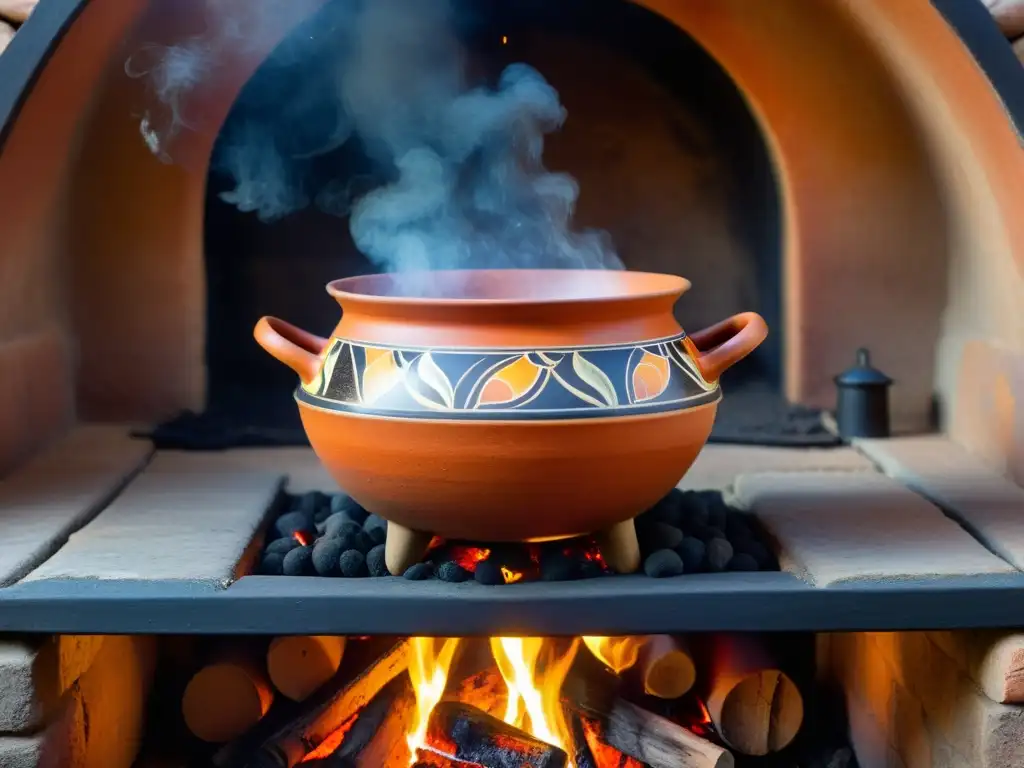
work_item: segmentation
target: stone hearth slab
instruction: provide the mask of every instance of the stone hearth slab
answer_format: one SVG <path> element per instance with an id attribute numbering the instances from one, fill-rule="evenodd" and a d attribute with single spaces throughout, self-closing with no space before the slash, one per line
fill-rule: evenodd
<path id="1" fill-rule="evenodd" d="M 94 521 L 70 538 L 69 543 L 25 579 L 29 581 L 84 578 L 103 580 L 142 579 L 157 581 L 185 580 L 225 585 L 245 571 L 253 554 L 251 550 L 270 507 L 285 480 L 281 472 L 235 468 L 225 454 L 173 453 L 157 455 L 146 469 Z"/>
<path id="2" fill-rule="evenodd" d="M 882 471 L 931 500 L 960 522 L 991 550 L 1019 569 L 1024 569 L 1024 489 L 1000 475 L 980 460 L 947 438 L 940 436 L 925 436 L 879 440 L 858 440 L 854 445 L 878 465 Z"/>
<path id="3" fill-rule="evenodd" d="M 887 476 L 873 473 L 827 472 L 803 473 L 796 472 L 741 475 L 735 485 L 735 500 L 757 516 L 776 540 L 781 566 L 820 587 L 862 580 L 884 580 L 1010 573 L 1014 569 L 992 554 L 934 505 Z"/>
<path id="4" fill-rule="evenodd" d="M 768 472 L 831 471 L 875 471 L 874 464 L 850 447 L 820 448 L 795 448 L 713 444 L 705 447 L 688 473 L 679 484 L 680 489 L 724 489 L 731 485 L 740 474 Z"/>
<path id="5" fill-rule="evenodd" d="M 279 448 L 244 448 L 232 449 L 207 455 L 213 457 L 217 467 L 223 470 L 246 470 L 261 471 L 282 474 L 287 477 L 287 489 L 294 494 L 314 490 L 333 492 L 337 491 L 338 486 L 323 467 L 312 449 L 303 447 L 281 447 Z M 159 457 L 188 457 L 196 454 L 180 451 L 158 451 Z"/>
<path id="6" fill-rule="evenodd" d="M 96 425 L 79 427 L 0 481 L 0 587 L 8 586 L 23 577 L 58 550 L 71 534 L 95 516 L 152 455 L 149 442 L 132 439 L 126 427 Z"/>

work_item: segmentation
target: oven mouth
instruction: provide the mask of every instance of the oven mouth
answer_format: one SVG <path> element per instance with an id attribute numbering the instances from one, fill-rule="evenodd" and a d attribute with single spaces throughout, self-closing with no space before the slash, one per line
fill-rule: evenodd
<path id="1" fill-rule="evenodd" d="M 328 294 L 340 301 L 353 300 L 363 303 L 409 306 L 526 306 L 575 304 L 599 302 L 606 303 L 664 298 L 678 298 L 692 286 L 687 279 L 673 275 L 641 271 L 584 269 L 471 269 L 405 272 L 353 276 L 332 281 L 326 287 Z"/>

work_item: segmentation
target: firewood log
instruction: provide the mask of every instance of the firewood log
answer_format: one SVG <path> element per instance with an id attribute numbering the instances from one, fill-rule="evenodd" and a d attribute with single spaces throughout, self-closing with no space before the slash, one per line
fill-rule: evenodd
<path id="1" fill-rule="evenodd" d="M 689 650 L 682 640 L 666 635 L 652 635 L 646 637 L 640 649 L 637 663 L 630 671 L 630 675 L 636 677 L 644 693 L 663 699 L 675 699 L 681 697 L 690 690 L 696 679 L 695 665 Z"/>
<path id="2" fill-rule="evenodd" d="M 346 639 L 340 636 L 286 636 L 273 639 L 267 652 L 267 667 L 270 679 L 277 691 L 292 701 L 302 701 L 333 677 L 338 671 L 344 654 Z"/>
<path id="3" fill-rule="evenodd" d="M 264 741 L 245 765 L 263 768 L 294 768 L 322 743 L 354 718 L 392 681 L 408 669 L 409 645 L 407 639 L 398 642 L 351 680 L 336 679 L 301 704 L 298 714 L 286 721 Z M 233 764 L 238 759 L 228 750 L 223 754 L 214 758 L 217 765 Z"/>
<path id="4" fill-rule="evenodd" d="M 793 681 L 779 669 L 764 647 L 755 638 L 745 635 L 716 635 L 709 638 L 708 683 L 705 701 L 711 719 L 722 740 L 739 753 L 754 756 L 763 756 L 783 749 L 794 739 L 802 726 L 804 714 L 802 696 Z"/>
<path id="5" fill-rule="evenodd" d="M 239 737 L 259 722 L 269 710 L 274 698 L 273 689 L 260 666 L 242 652 L 226 655 L 207 664 L 193 675 L 186 687 L 182 699 L 182 714 L 188 730 L 201 740 L 214 743 L 223 743 Z"/>
<path id="6" fill-rule="evenodd" d="M 695 734 L 684 727 L 624 700 L 618 698 L 607 713 L 583 711 L 596 716 L 601 724 L 603 741 L 626 755 L 646 764 L 650 768 L 734 768 L 736 762 L 729 751 Z"/>
<path id="7" fill-rule="evenodd" d="M 523 768 L 528 765 L 532 768 L 565 768 L 569 757 L 565 751 L 544 742 L 513 726 L 474 707 L 453 701 L 441 701 L 431 712 L 427 732 L 427 746 L 438 753 L 452 757 L 459 761 L 495 768 Z"/>

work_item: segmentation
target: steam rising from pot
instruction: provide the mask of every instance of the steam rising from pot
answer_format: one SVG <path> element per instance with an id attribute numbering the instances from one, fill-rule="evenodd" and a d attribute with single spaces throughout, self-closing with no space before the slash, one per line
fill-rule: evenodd
<path id="1" fill-rule="evenodd" d="M 248 88 L 240 97 L 250 118 L 232 126 L 219 142 L 212 166 L 232 179 L 233 186 L 222 199 L 269 222 L 311 205 L 348 219 L 355 244 L 381 271 L 406 273 L 419 284 L 400 286 L 404 293 L 430 294 L 423 270 L 482 268 L 623 268 L 605 232 L 573 231 L 571 220 L 580 189 L 570 175 L 549 172 L 542 163 L 544 136 L 562 127 L 567 115 L 554 88 L 535 70 L 524 64 L 509 65 L 495 83 L 469 84 L 464 51 L 454 28 L 455 12 L 449 0 L 333 0 L 310 35 L 293 35 L 273 55 L 280 71 L 260 93 Z M 168 49 L 151 47 L 130 58 L 126 68 L 130 76 L 145 77 L 163 110 L 160 121 L 148 113 L 139 125 L 143 138 L 157 157 L 173 162 L 173 142 L 180 132 L 192 129 L 185 105 L 191 92 L 235 56 L 260 49 L 260 39 L 292 14 L 283 0 L 237 3 L 232 0 L 210 0 L 210 27 L 204 35 Z M 369 160 L 365 174 L 323 178 L 329 154 L 355 147 Z"/>

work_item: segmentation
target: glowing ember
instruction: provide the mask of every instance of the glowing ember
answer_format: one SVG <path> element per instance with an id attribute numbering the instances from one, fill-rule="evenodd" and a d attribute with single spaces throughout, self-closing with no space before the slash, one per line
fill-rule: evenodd
<path id="1" fill-rule="evenodd" d="M 692 723 L 688 723 L 687 726 L 692 732 L 699 736 L 711 739 L 715 737 L 715 728 L 709 711 L 703 699 L 697 698 L 696 701 L 699 708 L 699 715 Z"/>
<path id="2" fill-rule="evenodd" d="M 618 750 L 604 743 L 601 737 L 601 731 L 598 722 L 589 718 L 581 718 L 585 738 L 589 749 L 597 768 L 644 768 L 643 763 L 622 753 Z"/>
<path id="3" fill-rule="evenodd" d="M 408 671 L 416 701 L 415 724 L 407 739 L 410 755 L 410 765 L 415 764 L 418 750 L 424 748 L 430 713 L 443 695 L 454 655 L 459 643 L 457 637 L 444 640 L 440 650 L 437 650 L 437 642 L 434 638 L 410 637 L 410 655 Z"/>
<path id="4" fill-rule="evenodd" d="M 450 558 L 460 566 L 471 573 L 475 572 L 477 564 L 490 556 L 492 550 L 484 548 L 456 545 L 451 547 Z"/>
<path id="5" fill-rule="evenodd" d="M 586 636 L 581 639 L 594 656 L 617 674 L 633 666 L 637 661 L 639 652 L 643 643 L 642 638 L 632 637 L 606 637 Z"/>
<path id="6" fill-rule="evenodd" d="M 518 727 L 545 742 L 571 753 L 571 734 L 563 714 L 560 695 L 562 685 L 578 650 L 579 640 L 574 639 L 565 654 L 558 658 L 548 658 L 541 673 L 539 664 L 541 653 L 547 646 L 550 656 L 554 646 L 541 638 L 491 638 L 492 653 L 508 689 L 508 698 L 504 720 L 508 724 Z"/>
<path id="7" fill-rule="evenodd" d="M 517 582 L 523 578 L 524 572 L 514 571 L 502 566 L 501 571 L 505 583 L 509 584 Z"/>
<path id="8" fill-rule="evenodd" d="M 304 532 L 300 531 L 295 531 L 293 534 L 293 538 L 302 546 L 307 546 L 310 542 L 310 538 L 308 534 Z"/>

